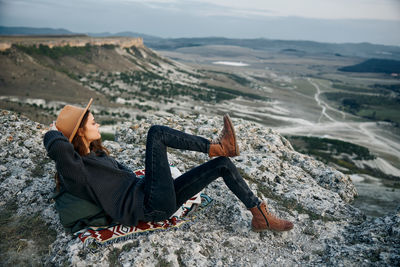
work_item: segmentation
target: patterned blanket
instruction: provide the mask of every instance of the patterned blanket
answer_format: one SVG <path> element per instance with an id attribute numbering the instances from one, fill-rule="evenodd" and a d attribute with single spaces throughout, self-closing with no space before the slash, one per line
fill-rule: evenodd
<path id="1" fill-rule="evenodd" d="M 99 246 L 107 245 L 113 243 L 127 240 L 133 238 L 136 234 L 151 231 L 171 228 L 178 227 L 191 220 L 194 216 L 187 216 L 195 210 L 207 206 L 212 200 L 210 197 L 202 193 L 198 193 L 186 202 L 167 220 L 159 222 L 144 222 L 140 221 L 137 226 L 127 226 L 120 224 L 103 227 L 89 227 L 77 232 L 75 234 L 83 243 L 85 247 L 95 248 Z M 175 167 L 171 166 L 171 172 L 174 178 L 178 177 L 182 173 Z M 142 169 L 134 172 L 139 177 L 144 177 L 145 171 Z"/>

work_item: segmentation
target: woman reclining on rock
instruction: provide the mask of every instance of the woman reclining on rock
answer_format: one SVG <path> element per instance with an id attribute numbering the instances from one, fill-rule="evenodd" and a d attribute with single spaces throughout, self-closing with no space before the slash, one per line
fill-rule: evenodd
<path id="1" fill-rule="evenodd" d="M 286 231 L 293 228 L 293 223 L 278 218 L 269 212 L 265 202 L 260 201 L 253 193 L 239 173 L 235 166 L 229 158 L 239 155 L 239 151 L 232 123 L 228 115 L 224 115 L 224 124 L 220 138 L 217 142 L 211 142 L 204 138 L 192 135 L 163 126 L 154 125 L 150 127 L 147 136 L 145 162 L 145 177 L 141 179 L 136 177 L 132 171 L 109 156 L 107 150 L 101 145 L 101 137 L 98 124 L 89 110 L 91 99 L 85 108 L 67 105 L 60 112 L 55 124 L 56 130 L 49 130 L 44 137 L 44 144 L 50 158 L 55 161 L 60 184 L 69 193 L 75 196 L 86 200 L 100 207 L 116 222 L 132 226 L 137 225 L 138 221 L 159 221 L 167 219 L 185 202 L 217 178 L 222 176 L 226 185 L 243 203 L 253 213 L 252 229 L 258 232 L 266 230 Z M 175 179 L 171 177 L 170 166 L 167 156 L 167 147 L 178 149 L 196 151 L 206 153 L 211 157 L 218 157 L 192 169 Z"/>

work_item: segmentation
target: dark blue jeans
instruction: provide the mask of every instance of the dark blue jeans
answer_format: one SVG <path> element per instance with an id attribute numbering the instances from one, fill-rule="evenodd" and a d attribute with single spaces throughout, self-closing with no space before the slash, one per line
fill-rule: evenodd
<path id="1" fill-rule="evenodd" d="M 144 200 L 145 212 L 145 221 L 160 221 L 168 218 L 185 202 L 200 191 L 210 183 L 219 177 L 223 178 L 225 183 L 228 187 L 244 204 L 247 208 L 251 208 L 259 204 L 260 200 L 255 196 L 241 176 L 235 166 L 228 157 L 218 157 L 190 170 L 174 180 L 171 175 L 169 162 L 167 156 L 167 147 L 208 153 L 210 143 L 208 140 L 201 137 L 188 134 L 172 129 L 168 127 L 155 125 L 150 128 L 147 136 L 145 166 L 146 170 L 146 174 L 144 179 L 145 187 L 145 196 Z"/>

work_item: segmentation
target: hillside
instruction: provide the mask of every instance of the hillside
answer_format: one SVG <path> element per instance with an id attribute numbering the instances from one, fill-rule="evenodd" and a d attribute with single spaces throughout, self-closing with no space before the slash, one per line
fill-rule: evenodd
<path id="1" fill-rule="evenodd" d="M 73 34 L 75 34 L 65 29 L 42 28 L 22 27 L 10 27 L 0 26 L 0 35 L 48 35 Z"/>
<path id="2" fill-rule="evenodd" d="M 2 109 L 0 119 L 0 156 L 1 160 L 0 201 L 1 228 L 0 265 L 74 265 L 153 266 L 158 265 L 181 266 L 199 266 L 234 265 L 238 266 L 281 265 L 342 265 L 347 266 L 370 265 L 387 265 L 396 266 L 400 264 L 400 210 L 380 218 L 368 219 L 358 210 L 349 204 L 357 194 L 349 177 L 309 157 L 294 151 L 287 140 L 272 130 L 240 119 L 233 119 L 242 154 L 233 160 L 247 182 L 258 196 L 267 200 L 273 212 L 295 222 L 294 230 L 286 233 L 255 233 L 250 230 L 251 215 L 219 179 L 207 188 L 204 192 L 214 199 L 210 207 L 196 213 L 197 218 L 183 227 L 162 231 L 144 233 L 131 240 L 124 241 L 104 247 L 84 247 L 78 239 L 63 232 L 53 203 L 49 200 L 54 187 L 54 163 L 47 158 L 42 142 L 43 135 L 47 130 L 44 126 L 11 112 Z M 161 124 L 207 137 L 215 137 L 222 123 L 221 117 L 200 116 L 153 116 L 134 125 L 127 123 L 120 127 L 117 133 L 118 142 L 108 141 L 104 144 L 118 160 L 133 169 L 143 166 L 146 133 L 151 124 Z M 169 160 L 183 172 L 207 160 L 208 156 L 195 152 L 185 152 L 169 150 Z"/>
<path id="3" fill-rule="evenodd" d="M 280 51 L 294 50 L 299 51 L 304 55 L 312 56 L 319 55 L 341 57 L 353 57 L 368 58 L 372 57 L 388 59 L 400 59 L 400 47 L 394 46 L 377 45 L 368 43 L 359 43 L 355 44 L 347 43 L 342 44 L 324 43 L 309 41 L 281 40 L 266 39 L 262 38 L 256 39 L 238 39 L 215 37 L 203 38 L 185 38 L 163 39 L 150 39 L 144 43 L 149 47 L 158 50 L 175 50 L 194 47 L 205 46 L 212 46 L 219 45 L 243 47 L 256 50 L 267 51 L 272 53 L 276 53 Z"/>
<path id="4" fill-rule="evenodd" d="M 361 63 L 355 65 L 343 67 L 338 69 L 339 71 L 352 72 L 369 72 L 374 73 L 399 74 L 400 72 L 400 61 L 396 60 L 374 59 L 369 59 Z"/>
<path id="5" fill-rule="evenodd" d="M 30 37 L 0 37 L 0 44 L 6 47 L 0 53 L 0 92 L 1 98 L 0 107 L 24 113 L 34 120 L 47 123 L 51 122 L 55 117 L 55 110 L 59 109 L 63 103 L 75 102 L 84 102 L 91 96 L 95 98 L 100 115 L 104 116 L 103 121 L 113 120 L 111 114 L 118 114 L 122 120 L 134 116 L 140 116 L 150 110 L 162 112 L 189 100 L 194 101 L 218 103 L 223 100 L 236 98 L 240 96 L 251 99 L 269 99 L 252 92 L 237 81 L 236 76 L 209 79 L 205 75 L 190 67 L 172 61 L 161 56 L 152 50 L 144 46 L 140 38 L 119 37 L 115 38 L 95 38 L 84 36 L 40 36 Z M 189 104 L 186 109 L 190 110 L 193 106 Z M 124 108 L 130 110 L 121 113 Z"/>

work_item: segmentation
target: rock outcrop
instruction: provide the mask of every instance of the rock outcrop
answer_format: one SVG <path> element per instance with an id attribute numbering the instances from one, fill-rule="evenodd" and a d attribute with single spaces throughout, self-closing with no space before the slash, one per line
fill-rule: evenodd
<path id="1" fill-rule="evenodd" d="M 143 39 L 140 37 L 96 37 L 96 38 L 83 35 L 78 35 L 64 36 L 12 36 L 0 37 L 0 51 L 4 51 L 11 48 L 14 44 L 18 45 L 33 46 L 39 47 L 40 45 L 44 45 L 50 48 L 67 46 L 74 47 L 83 47 L 87 45 L 97 46 L 108 45 L 113 45 L 118 46 L 122 48 L 129 48 L 133 46 L 138 47 L 143 47 Z"/>
<path id="2" fill-rule="evenodd" d="M 196 219 L 183 227 L 171 230 L 153 232 L 139 235 L 135 239 L 91 250 L 84 248 L 79 240 L 64 232 L 50 198 L 54 187 L 54 163 L 49 160 L 42 144 L 42 138 L 47 129 L 42 125 L 3 109 L 0 113 L 0 172 L 1 258 L 1 265 L 19 264 L 72 265 L 96 265 L 153 266 L 158 264 L 176 266 L 254 266 L 277 265 L 281 266 L 300 265 L 400 265 L 400 211 L 380 218 L 367 218 L 350 204 L 357 193 L 348 176 L 310 157 L 295 152 L 287 140 L 272 130 L 247 121 L 233 119 L 241 148 L 241 156 L 232 159 L 252 189 L 260 197 L 266 199 L 273 212 L 294 222 L 295 226 L 292 231 L 283 233 L 268 232 L 256 233 L 250 230 L 251 215 L 244 206 L 229 190 L 220 179 L 209 185 L 204 191 L 216 201 L 205 211 L 198 212 Z M 144 166 L 145 141 L 147 129 L 153 124 L 163 124 L 186 132 L 208 137 L 216 137 L 222 123 L 222 118 L 201 116 L 189 116 L 153 117 L 121 126 L 116 134 L 116 142 L 105 141 L 105 145 L 116 159 L 135 169 Z M 169 160 L 183 172 L 207 160 L 207 156 L 197 152 L 170 150 Z"/>

